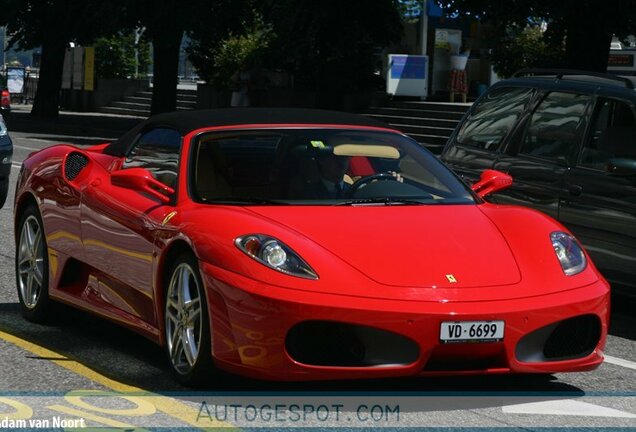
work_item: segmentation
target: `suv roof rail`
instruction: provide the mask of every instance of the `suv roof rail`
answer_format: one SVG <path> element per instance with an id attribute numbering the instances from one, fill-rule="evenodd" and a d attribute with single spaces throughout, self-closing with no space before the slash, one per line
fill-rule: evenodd
<path id="1" fill-rule="evenodd" d="M 578 76 L 585 76 L 605 79 L 622 83 L 627 89 L 634 89 L 634 84 L 630 79 L 610 74 L 589 71 L 570 69 L 559 69 L 537 68 L 525 68 L 527 69 L 522 69 L 516 72 L 512 75 L 513 78 L 517 78 L 527 76 L 554 75 L 558 79 L 562 79 L 567 76 L 577 75 Z"/>

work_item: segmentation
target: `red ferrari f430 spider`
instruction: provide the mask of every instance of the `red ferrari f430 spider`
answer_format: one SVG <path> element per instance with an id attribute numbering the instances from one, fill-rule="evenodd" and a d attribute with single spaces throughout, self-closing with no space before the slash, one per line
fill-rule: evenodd
<path id="1" fill-rule="evenodd" d="M 609 287 L 578 242 L 563 226 L 541 213 L 523 207 L 490 205 L 482 197 L 511 184 L 511 177 L 495 171 L 484 172 L 480 181 L 469 188 L 436 157 L 403 134 L 373 120 L 347 114 L 315 110 L 237 109 L 164 114 L 152 117 L 113 143 L 84 148 L 61 144 L 36 152 L 24 161 L 17 183 L 15 206 L 16 272 L 21 311 L 28 320 L 44 320 L 52 311 L 52 301 L 68 304 L 117 322 L 164 346 L 172 369 L 181 382 L 194 385 L 214 368 L 252 377 L 277 380 L 315 380 L 455 374 L 544 373 L 593 370 L 602 362 L 609 317 Z"/>

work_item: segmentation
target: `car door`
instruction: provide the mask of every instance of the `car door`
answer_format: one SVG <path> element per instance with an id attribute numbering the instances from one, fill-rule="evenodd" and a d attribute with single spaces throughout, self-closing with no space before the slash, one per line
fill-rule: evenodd
<path id="1" fill-rule="evenodd" d="M 450 141 L 441 158 L 448 165 L 469 184 L 475 183 L 479 179 L 481 172 L 492 167 L 499 153 L 500 147 L 515 125 L 519 117 L 525 110 L 535 91 L 533 88 L 521 87 L 499 87 L 493 89 L 480 99 L 476 106 L 472 109 Z"/>
<path id="2" fill-rule="evenodd" d="M 508 173 L 513 177 L 513 186 L 493 196 L 492 201 L 499 203 L 527 205 L 558 219 L 560 197 L 569 193 L 565 179 L 576 154 L 585 131 L 592 99 L 589 95 L 567 92 L 553 91 L 545 94 L 540 102 L 522 126 L 518 129 L 508 145 L 505 154 L 500 155 L 493 168 Z"/>
<path id="3" fill-rule="evenodd" d="M 82 209 L 82 238 L 86 262 L 99 271 L 97 281 L 92 280 L 101 299 L 115 308 L 155 325 L 153 265 L 156 254 L 154 239 L 165 217 L 174 209 L 170 203 L 165 204 L 157 198 L 138 191 L 115 186 L 109 181 L 103 181 L 87 188 L 83 196 Z M 140 135 L 122 164 L 121 170 L 140 167 L 148 169 L 156 179 L 171 187 L 176 188 L 178 167 L 182 138 L 179 132 L 171 129 L 155 128 Z"/>
<path id="4" fill-rule="evenodd" d="M 575 166 L 570 172 L 567 178 L 568 188 L 574 192 L 562 197 L 560 216 L 561 220 L 582 242 L 603 274 L 611 281 L 613 288 L 630 291 L 632 295 L 636 295 L 636 110 L 632 102 L 615 98 L 599 97 L 596 102 L 591 124 Z"/>

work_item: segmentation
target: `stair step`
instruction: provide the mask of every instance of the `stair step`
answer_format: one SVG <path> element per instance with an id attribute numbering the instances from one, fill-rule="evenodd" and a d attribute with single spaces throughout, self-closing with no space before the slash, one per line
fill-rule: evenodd
<path id="1" fill-rule="evenodd" d="M 438 119 L 443 119 L 459 121 L 463 116 L 464 114 L 459 112 L 432 110 L 409 109 L 405 108 L 383 107 L 372 107 L 367 110 L 368 113 L 380 115 L 404 117 Z"/>
<path id="2" fill-rule="evenodd" d="M 99 112 L 110 114 L 126 115 L 129 116 L 142 117 L 147 118 L 150 114 L 150 110 L 137 110 L 108 106 L 106 107 L 99 108 Z"/>
<path id="3" fill-rule="evenodd" d="M 176 104 L 178 108 L 192 109 L 196 109 L 197 105 L 197 101 L 191 101 L 177 100 Z"/>
<path id="4" fill-rule="evenodd" d="M 422 126 L 407 124 L 400 124 L 390 123 L 390 127 L 391 126 L 407 134 L 412 134 L 443 137 L 447 139 L 451 135 L 455 128 L 446 128 L 438 127 Z"/>
<path id="5" fill-rule="evenodd" d="M 149 102 L 148 104 L 141 102 L 140 102 L 139 102 L 117 101 L 119 102 L 112 102 L 110 106 L 111 107 L 124 109 L 137 110 L 148 110 L 149 112 L 150 106 Z"/>
<path id="6" fill-rule="evenodd" d="M 196 93 L 192 94 L 188 93 L 184 93 L 178 92 L 177 95 L 177 100 L 184 101 L 192 102 L 196 102 L 197 100 L 197 95 Z"/>
<path id="7" fill-rule="evenodd" d="M 423 134 L 411 133 L 407 133 L 408 136 L 416 140 L 417 142 L 425 144 L 441 145 L 445 145 L 449 138 L 441 136 Z"/>
<path id="8" fill-rule="evenodd" d="M 427 102 L 405 101 L 393 101 L 390 106 L 397 108 L 414 109 L 423 110 L 440 111 L 460 113 L 465 113 L 472 104 L 470 103 L 462 103 L 440 102 Z"/>
<path id="9" fill-rule="evenodd" d="M 394 115 L 370 114 L 364 114 L 367 116 L 388 124 L 405 124 L 421 126 L 440 127 L 453 129 L 458 125 L 458 120 L 452 120 L 440 118 L 430 118 L 410 117 Z"/>
<path id="10" fill-rule="evenodd" d="M 149 105 L 151 104 L 152 98 L 150 97 L 132 96 L 128 96 L 130 97 L 125 97 L 122 102 L 141 103 L 145 103 Z"/>

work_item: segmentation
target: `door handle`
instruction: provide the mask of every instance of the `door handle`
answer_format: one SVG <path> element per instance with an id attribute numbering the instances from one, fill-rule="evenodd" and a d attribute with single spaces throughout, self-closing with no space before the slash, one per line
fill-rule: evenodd
<path id="1" fill-rule="evenodd" d="M 569 185 L 568 188 L 570 195 L 575 196 L 579 196 L 582 194 L 583 190 L 583 188 L 579 185 Z"/>

